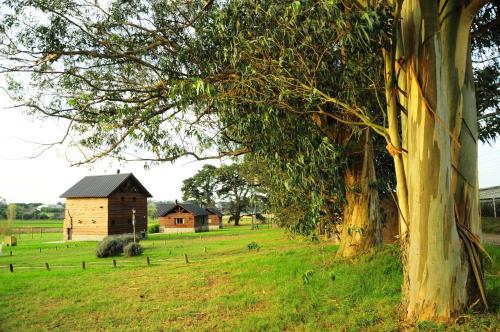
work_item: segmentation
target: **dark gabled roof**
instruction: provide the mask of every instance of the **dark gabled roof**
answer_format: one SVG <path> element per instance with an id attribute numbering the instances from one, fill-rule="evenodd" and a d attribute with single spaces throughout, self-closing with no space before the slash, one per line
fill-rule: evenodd
<path id="1" fill-rule="evenodd" d="M 181 207 L 196 216 L 208 215 L 208 212 L 204 209 L 195 204 L 189 203 L 179 203 L 175 204 L 171 204 L 163 205 L 157 207 L 157 214 L 159 217 L 164 216 L 170 213 L 174 208 L 178 206 Z"/>
<path id="2" fill-rule="evenodd" d="M 175 204 L 171 204 L 159 203 L 157 206 L 157 208 L 156 217 L 160 217 L 165 215 L 175 207 Z"/>
<path id="3" fill-rule="evenodd" d="M 136 178 L 132 173 L 125 173 L 123 174 L 102 175 L 96 176 L 87 176 L 83 178 L 60 196 L 62 198 L 79 198 L 102 197 L 109 197 L 113 192 L 117 190 L 119 186 L 129 179 L 131 179 L 141 192 L 148 197 L 153 197 Z"/>
<path id="4" fill-rule="evenodd" d="M 208 214 L 214 214 L 220 216 L 222 216 L 222 212 L 216 208 L 212 207 L 209 207 L 205 209 L 210 213 Z"/>

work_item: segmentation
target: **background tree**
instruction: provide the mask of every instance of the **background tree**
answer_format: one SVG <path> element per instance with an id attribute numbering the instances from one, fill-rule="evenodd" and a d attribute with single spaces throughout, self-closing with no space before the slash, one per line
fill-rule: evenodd
<path id="1" fill-rule="evenodd" d="M 8 204 L 6 214 L 7 220 L 11 222 L 15 220 L 16 220 L 17 212 L 17 206 L 14 204 Z"/>
<path id="2" fill-rule="evenodd" d="M 216 167 L 212 165 L 204 165 L 203 168 L 192 177 L 185 179 L 182 186 L 183 200 L 185 201 L 192 200 L 202 206 L 207 207 L 215 205 L 215 196 L 218 183 L 217 174 L 218 171 Z"/>
<path id="3" fill-rule="evenodd" d="M 157 219 L 157 202 L 153 200 L 149 199 L 148 198 L 147 205 L 147 210 L 148 218 L 149 220 L 153 220 Z"/>
<path id="4" fill-rule="evenodd" d="M 231 163 L 233 164 L 221 166 L 217 171 L 217 183 L 218 185 L 217 194 L 221 199 L 229 201 L 230 221 L 234 220 L 234 225 L 238 226 L 242 214 L 250 205 L 250 197 L 253 184 L 248 182 L 241 174 L 241 166 L 237 163 Z"/>

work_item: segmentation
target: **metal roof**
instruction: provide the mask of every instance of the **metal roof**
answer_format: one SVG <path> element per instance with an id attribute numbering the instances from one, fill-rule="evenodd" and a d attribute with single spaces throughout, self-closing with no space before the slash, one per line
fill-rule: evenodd
<path id="1" fill-rule="evenodd" d="M 102 197 L 108 197 L 123 183 L 130 178 L 139 189 L 141 193 L 146 194 L 147 197 L 153 197 L 136 178 L 132 173 L 125 173 L 123 174 L 102 175 L 96 176 L 87 176 L 83 178 L 60 196 L 62 198 L 79 198 Z"/>
<path id="2" fill-rule="evenodd" d="M 157 207 L 157 215 L 161 217 L 166 215 L 170 213 L 174 208 L 178 206 L 181 207 L 191 213 L 195 216 L 208 215 L 208 212 L 204 209 L 195 204 L 189 203 L 179 203 L 175 204 L 171 204 L 163 205 Z"/>
<path id="3" fill-rule="evenodd" d="M 216 208 L 212 207 L 209 207 L 205 209 L 210 213 L 208 214 L 214 214 L 220 216 L 222 216 L 222 212 Z"/>
<path id="4" fill-rule="evenodd" d="M 495 187 L 491 187 L 479 189 L 479 193 L 480 199 L 485 199 L 500 198 L 500 186 L 493 186 Z"/>

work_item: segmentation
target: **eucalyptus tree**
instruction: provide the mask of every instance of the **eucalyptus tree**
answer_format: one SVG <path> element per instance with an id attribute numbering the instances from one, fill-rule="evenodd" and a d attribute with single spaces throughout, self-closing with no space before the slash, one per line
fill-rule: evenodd
<path id="1" fill-rule="evenodd" d="M 385 138 L 388 150 L 394 158 L 404 266 L 403 303 L 407 320 L 448 320 L 472 305 L 480 303 L 487 307 L 479 254 L 482 248 L 479 242 L 480 224 L 478 205 L 477 160 L 478 127 L 470 44 L 470 32 L 473 19 L 486 2 L 481 0 L 424 2 L 405 0 L 387 2 L 382 1 L 328 2 L 291 2 L 283 11 L 279 6 L 257 1 L 247 1 L 247 8 L 242 8 L 241 1 L 229 2 L 227 14 L 233 24 L 218 30 L 223 39 L 227 33 L 228 48 L 219 50 L 228 60 L 211 82 L 222 82 L 218 87 L 222 96 L 242 102 L 249 100 L 273 108 L 282 108 L 290 112 L 335 119 L 335 124 L 365 125 Z M 376 122 L 370 112 L 372 108 L 342 91 L 361 91 L 362 83 L 351 89 L 332 91 L 317 83 L 318 71 L 328 62 L 323 60 L 337 50 L 340 54 L 338 62 L 340 68 L 358 68 L 358 73 L 367 80 L 366 70 L 378 64 L 376 56 L 368 62 L 359 52 L 361 47 L 381 55 L 385 69 L 385 106 L 380 107 L 384 122 Z M 349 45 L 349 47 L 328 48 L 324 53 L 319 46 L 327 37 L 334 38 L 327 45 Z M 322 20 L 315 25 L 307 24 L 314 13 L 323 9 Z M 344 79 L 333 63 L 329 65 L 332 76 Z M 274 23 L 267 26 L 269 33 L 262 33 L 260 27 L 270 21 Z M 310 107 L 297 110 L 296 105 L 308 101 Z M 317 66 L 311 66 L 308 60 L 316 57 Z M 345 82 L 356 82 L 356 76 L 350 76 Z M 329 13 L 335 16 L 334 22 L 329 21 Z M 300 46 L 308 49 L 309 53 L 301 52 Z M 242 15 L 251 22 L 245 25 Z M 262 17 L 272 18 L 266 22 Z"/>
<path id="2" fill-rule="evenodd" d="M 187 154 L 201 160 L 207 156 L 206 150 L 215 155 L 238 154 L 223 147 L 211 149 L 212 136 L 217 134 L 218 127 L 206 98 L 198 93 L 200 88 L 196 59 L 190 56 L 191 44 L 197 24 L 206 24 L 207 19 L 203 14 L 209 8 L 200 2 L 131 0 L 127 1 L 52 0 L 46 1 L 37 0 L 15 1 L 6 0 L 1 2 L 0 42 L 0 69 L 8 83 L 10 93 L 18 107 L 37 117 L 55 117 L 66 121 L 61 123 L 67 126 L 66 141 L 70 137 L 82 155 L 73 164 L 92 162 L 105 155 L 127 160 L 168 161 Z"/>
<path id="3" fill-rule="evenodd" d="M 200 28 L 200 52 L 210 59 L 204 76 L 206 84 L 213 85 L 217 91 L 215 107 L 221 121 L 239 128 L 246 126 L 246 122 L 229 118 L 226 114 L 240 113 L 245 110 L 262 115 L 264 119 L 252 118 L 253 123 L 265 121 L 271 117 L 292 116 L 295 120 L 312 124 L 334 144 L 344 147 L 346 160 L 343 177 L 344 188 L 337 196 L 345 192 L 346 203 L 343 215 L 340 256 L 353 256 L 381 243 L 381 220 L 372 145 L 371 130 L 378 130 L 377 122 L 383 123 L 384 119 L 378 116 L 383 102 L 383 88 L 383 72 L 377 64 L 382 62 L 380 57 L 366 57 L 366 51 L 375 48 L 370 41 L 369 31 L 383 29 L 386 24 L 385 18 L 379 19 L 375 12 L 367 10 L 363 15 L 347 10 L 343 5 L 324 2 L 280 2 L 272 3 L 256 0 L 230 1 L 214 18 L 214 22 L 204 30 Z M 344 103 L 363 104 L 368 109 L 361 114 L 370 125 L 371 129 L 366 129 L 366 124 L 351 115 L 337 110 Z M 268 132 L 291 129 L 278 122 L 274 128 L 267 128 Z M 336 104 L 322 100 L 327 97 L 343 101 Z M 347 26 L 353 30 L 344 38 Z"/>

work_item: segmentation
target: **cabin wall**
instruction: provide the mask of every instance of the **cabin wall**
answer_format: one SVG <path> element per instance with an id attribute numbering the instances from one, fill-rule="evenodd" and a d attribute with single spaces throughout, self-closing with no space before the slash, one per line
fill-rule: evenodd
<path id="1" fill-rule="evenodd" d="M 174 233 L 195 232 L 195 218 L 193 214 L 189 213 L 171 213 L 159 218 L 160 231 L 166 233 Z M 184 218 L 184 224 L 179 225 L 175 224 L 175 218 Z"/>
<path id="2" fill-rule="evenodd" d="M 209 224 L 209 229 L 217 229 L 222 228 L 221 218 L 217 215 L 213 214 L 211 214 L 208 216 Z"/>
<path id="3" fill-rule="evenodd" d="M 138 193 L 114 193 L 109 197 L 108 202 L 109 206 L 108 211 L 109 224 L 107 233 L 111 235 L 133 233 L 132 216 L 132 209 L 136 210 L 135 218 L 136 222 L 136 236 L 140 237 L 141 233 L 146 234 L 147 232 L 147 199 L 146 195 Z"/>
<path id="4" fill-rule="evenodd" d="M 178 233 L 191 232 L 208 231 L 208 221 L 207 216 L 198 216 L 196 217 L 192 214 L 188 212 L 182 213 L 171 213 L 159 218 L 160 231 L 166 233 Z M 176 224 L 175 222 L 176 218 L 184 218 L 184 224 Z"/>
<path id="5" fill-rule="evenodd" d="M 107 198 L 68 198 L 66 201 L 64 225 L 64 240 L 75 240 L 79 241 L 86 240 L 99 240 L 108 235 L 108 227 L 107 222 L 108 218 L 108 203 Z"/>

